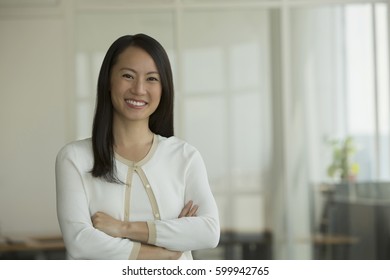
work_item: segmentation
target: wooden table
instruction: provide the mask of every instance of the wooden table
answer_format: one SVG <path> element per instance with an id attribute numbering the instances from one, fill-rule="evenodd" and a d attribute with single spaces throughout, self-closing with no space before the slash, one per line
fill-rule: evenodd
<path id="1" fill-rule="evenodd" d="M 51 252 L 56 252 L 65 258 L 65 248 L 63 240 L 61 236 L 44 236 L 40 237 L 27 237 L 19 238 L 3 237 L 0 241 L 0 259 L 16 259 L 47 258 Z"/>

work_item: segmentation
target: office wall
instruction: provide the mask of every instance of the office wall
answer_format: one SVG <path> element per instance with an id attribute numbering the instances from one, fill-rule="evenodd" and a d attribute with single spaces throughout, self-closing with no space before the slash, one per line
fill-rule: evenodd
<path id="1" fill-rule="evenodd" d="M 26 235 L 59 234 L 55 209 L 55 196 L 54 165 L 56 153 L 66 140 L 66 87 L 64 35 L 64 23 L 61 17 L 40 14 L 22 13 L 23 10 L 7 10 L 8 6 L 1 4 L 0 25 L 0 158 L 0 234 L 9 235 Z M 17 13 L 6 13 L 10 11 Z"/>

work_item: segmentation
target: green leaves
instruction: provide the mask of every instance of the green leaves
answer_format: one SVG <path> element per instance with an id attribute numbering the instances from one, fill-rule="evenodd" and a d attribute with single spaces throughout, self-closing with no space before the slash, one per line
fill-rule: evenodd
<path id="1" fill-rule="evenodd" d="M 333 151 L 333 159 L 332 163 L 328 166 L 327 171 L 328 176 L 332 178 L 338 178 L 343 181 L 348 181 L 355 178 L 358 173 L 360 169 L 359 164 L 353 161 L 353 156 L 357 153 L 357 148 L 352 137 L 349 136 L 342 140 L 332 140 L 328 141 Z"/>

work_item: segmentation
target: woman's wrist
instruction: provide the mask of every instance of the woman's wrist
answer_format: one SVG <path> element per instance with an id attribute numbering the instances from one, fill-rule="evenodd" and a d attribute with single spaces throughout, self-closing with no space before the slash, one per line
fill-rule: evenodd
<path id="1" fill-rule="evenodd" d="M 148 227 L 146 222 L 125 222 L 123 226 L 123 236 L 126 238 L 144 243 L 147 243 L 149 236 L 149 232 Z"/>
<path id="2" fill-rule="evenodd" d="M 182 254 L 182 252 L 172 251 L 164 248 L 151 245 L 143 244 L 141 244 L 141 247 L 138 255 L 138 259 L 148 260 L 175 260 L 180 258 Z"/>

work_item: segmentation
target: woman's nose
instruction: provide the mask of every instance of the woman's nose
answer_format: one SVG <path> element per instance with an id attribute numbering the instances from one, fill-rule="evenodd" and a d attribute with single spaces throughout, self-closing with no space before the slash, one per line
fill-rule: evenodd
<path id="1" fill-rule="evenodd" d="M 145 86 L 145 85 L 144 81 L 140 79 L 136 79 L 133 84 L 133 93 L 136 94 L 140 94 L 138 95 L 144 94 L 146 93 Z"/>

